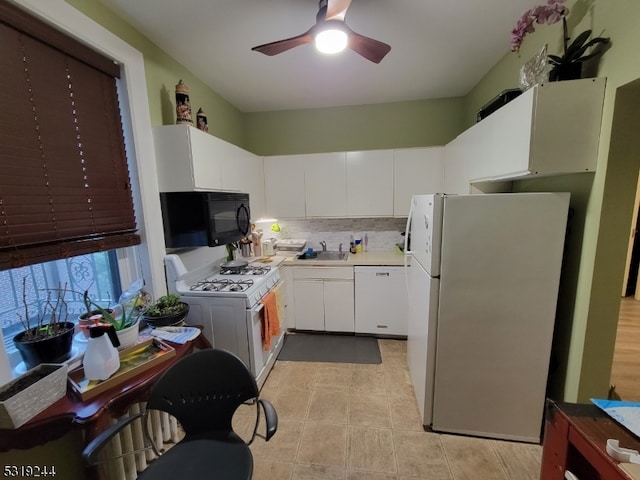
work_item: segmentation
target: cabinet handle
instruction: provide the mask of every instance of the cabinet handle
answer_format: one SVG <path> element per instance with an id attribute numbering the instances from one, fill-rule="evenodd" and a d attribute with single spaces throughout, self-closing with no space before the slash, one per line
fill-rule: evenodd
<path id="1" fill-rule="evenodd" d="M 388 326 L 386 325 L 377 325 L 377 328 L 388 328 Z"/>
<path id="2" fill-rule="evenodd" d="M 387 277 L 389 276 L 389 272 L 376 272 L 376 276 L 387 276 Z"/>

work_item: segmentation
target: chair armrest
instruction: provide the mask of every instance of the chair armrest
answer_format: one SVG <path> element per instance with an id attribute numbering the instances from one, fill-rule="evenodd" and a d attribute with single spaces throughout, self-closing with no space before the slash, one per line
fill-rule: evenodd
<path id="1" fill-rule="evenodd" d="M 264 413 L 265 417 L 266 429 L 266 433 L 265 440 L 267 441 L 277 432 L 278 418 L 277 413 L 275 409 L 271 403 L 267 400 L 263 399 L 259 399 L 258 402 L 262 406 Z"/>
<path id="2" fill-rule="evenodd" d="M 87 465 L 95 465 L 97 461 L 97 457 L 101 449 L 117 434 L 136 419 L 142 417 L 145 413 L 139 413 L 134 415 L 121 418 L 118 421 L 102 432 L 85 447 L 82 453 L 82 457 Z"/>

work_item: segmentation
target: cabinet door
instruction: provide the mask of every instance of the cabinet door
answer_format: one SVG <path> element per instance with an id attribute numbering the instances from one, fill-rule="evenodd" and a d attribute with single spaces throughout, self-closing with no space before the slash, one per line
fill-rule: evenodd
<path id="1" fill-rule="evenodd" d="M 221 185 L 224 190 L 247 192 L 246 186 L 247 178 L 254 174 L 249 169 L 250 158 L 254 155 L 230 143 L 220 139 L 215 139 L 217 154 L 220 163 L 221 175 Z"/>
<path id="2" fill-rule="evenodd" d="M 264 158 L 264 178 L 266 207 L 264 215 L 268 217 L 283 218 L 305 218 L 305 164 L 303 155 L 289 155 L 287 156 L 272 156 Z"/>
<path id="3" fill-rule="evenodd" d="M 215 146 L 215 137 L 187 125 L 167 125 L 154 128 L 154 140 L 158 170 L 159 191 L 163 192 L 178 191 L 190 191 L 196 189 L 221 190 L 221 177 L 220 166 Z"/>
<path id="4" fill-rule="evenodd" d="M 530 161 L 532 133 L 534 128 L 533 121 L 536 88 L 532 88 L 522 94 L 522 95 L 481 121 L 472 128 L 478 130 L 475 134 L 478 151 L 484 157 L 478 159 L 481 166 L 479 171 L 472 172 L 471 179 L 481 178 L 512 176 L 516 177 L 530 172 L 529 159 Z M 558 129 L 558 124 L 554 120 L 554 129 Z"/>
<path id="5" fill-rule="evenodd" d="M 415 148 L 394 150 L 394 216 L 400 217 L 408 215 L 412 195 L 419 194 L 439 193 L 444 191 L 444 147 L 428 147 L 426 148 Z"/>
<path id="6" fill-rule="evenodd" d="M 368 333 L 375 334 L 407 336 L 408 314 L 408 298 L 406 288 L 406 274 L 403 267 L 355 267 L 355 333 Z"/>
<path id="7" fill-rule="evenodd" d="M 209 134 L 192 127 L 188 127 L 190 132 L 191 150 L 193 169 L 194 188 L 199 189 L 214 189 L 218 190 L 222 188 L 219 156 L 217 151 L 216 138 Z"/>
<path id="8" fill-rule="evenodd" d="M 346 172 L 345 152 L 329 153 L 304 155 L 305 192 L 306 196 L 306 217 L 343 217 L 347 215 Z"/>
<path id="9" fill-rule="evenodd" d="M 372 150 L 370 151 L 362 151 L 346 152 L 347 192 L 347 215 L 358 217 L 393 216 L 393 202 L 394 192 L 392 179 L 394 174 L 393 150 Z"/>
<path id="10" fill-rule="evenodd" d="M 472 179 L 485 177 L 490 166 L 489 142 L 487 138 L 490 133 L 488 127 L 481 122 L 461 134 L 446 146 L 445 153 L 446 157 L 445 162 L 444 184 L 446 193 L 457 194 L 467 194 L 471 192 L 470 183 Z"/>
<path id="11" fill-rule="evenodd" d="M 296 329 L 304 330 L 325 331 L 324 310 L 323 280 L 295 280 L 294 285 L 295 315 L 295 321 Z"/>
<path id="12" fill-rule="evenodd" d="M 253 220 L 266 217 L 265 208 L 264 170 L 263 165 L 263 158 L 246 151 L 247 155 L 242 157 L 242 163 L 245 174 L 243 180 L 240 184 L 240 191 L 249 193 L 250 197 L 251 216 Z"/>
<path id="13" fill-rule="evenodd" d="M 353 281 L 333 280 L 325 280 L 324 284 L 324 322 L 326 331 L 341 332 L 355 332 L 354 313 L 354 285 Z"/>
<path id="14" fill-rule="evenodd" d="M 282 328 L 287 329 L 287 328 L 294 329 L 296 328 L 295 320 L 295 312 L 293 271 L 293 267 L 284 267 L 280 266 L 279 268 L 282 281 L 282 285 L 280 291 L 282 296 L 283 312 L 284 318 L 280 319 L 282 324 Z"/>

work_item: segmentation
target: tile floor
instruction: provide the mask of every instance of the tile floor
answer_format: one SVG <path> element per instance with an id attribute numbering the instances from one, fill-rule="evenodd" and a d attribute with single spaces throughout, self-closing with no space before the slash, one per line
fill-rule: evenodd
<path id="1" fill-rule="evenodd" d="M 289 362 L 277 362 L 262 390 L 261 397 L 270 400 L 278 412 L 279 420 L 278 431 L 268 443 L 258 437 L 251 446 L 254 457 L 254 480 L 459 480 L 539 480 L 541 447 L 536 445 L 425 432 L 422 427 L 406 364 L 406 342 L 398 340 L 379 340 L 383 363 L 378 365 Z M 234 416 L 234 429 L 245 438 L 249 436 L 255 407 L 243 408 Z"/>

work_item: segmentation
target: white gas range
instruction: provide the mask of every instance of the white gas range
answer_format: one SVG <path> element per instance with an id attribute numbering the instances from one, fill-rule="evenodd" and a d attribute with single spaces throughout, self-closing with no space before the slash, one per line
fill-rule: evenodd
<path id="1" fill-rule="evenodd" d="M 231 351 L 241 358 L 255 375 L 259 388 L 261 388 L 282 347 L 285 330 L 282 318 L 280 333 L 271 339 L 270 350 L 264 351 L 262 338 L 263 318 L 262 311 L 264 307 L 262 300 L 272 290 L 281 283 L 280 274 L 277 268 L 254 263 L 241 268 L 226 269 L 221 267 L 221 261 L 206 263 L 191 270 L 187 269 L 181 257 L 175 253 L 165 256 L 165 265 L 169 292 L 180 294 L 182 300 L 190 305 L 190 311 L 186 323 L 204 326 L 204 333 L 214 347 Z"/>

